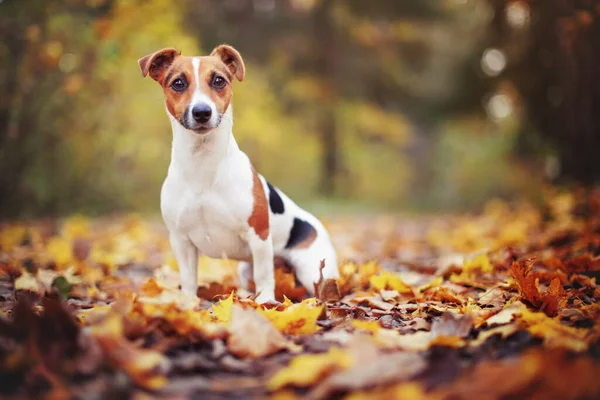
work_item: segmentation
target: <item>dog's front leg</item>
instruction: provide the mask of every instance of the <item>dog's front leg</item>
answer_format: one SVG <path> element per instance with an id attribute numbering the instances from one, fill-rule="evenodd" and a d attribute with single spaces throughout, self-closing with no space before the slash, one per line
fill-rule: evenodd
<path id="1" fill-rule="evenodd" d="M 274 290 L 275 288 L 273 256 L 273 246 L 270 234 L 264 241 L 253 231 L 248 234 L 248 243 L 252 254 L 253 262 L 253 276 L 258 296 L 255 301 L 260 304 L 270 302 L 275 302 Z"/>
<path id="2" fill-rule="evenodd" d="M 197 294 L 197 280 L 198 273 L 197 269 L 198 263 L 198 251 L 195 245 L 186 237 L 180 234 L 174 233 L 170 233 L 170 242 L 178 264 L 180 275 L 182 290 L 185 293 L 196 296 Z"/>

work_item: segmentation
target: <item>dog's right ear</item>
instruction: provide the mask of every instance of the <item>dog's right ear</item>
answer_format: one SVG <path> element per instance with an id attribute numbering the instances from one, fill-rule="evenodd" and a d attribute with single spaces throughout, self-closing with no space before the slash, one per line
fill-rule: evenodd
<path id="1" fill-rule="evenodd" d="M 138 63 L 142 72 L 143 77 L 150 75 L 151 78 L 160 83 L 165 72 L 173 62 L 175 58 L 181 54 L 179 51 L 173 48 L 166 48 L 138 59 Z"/>

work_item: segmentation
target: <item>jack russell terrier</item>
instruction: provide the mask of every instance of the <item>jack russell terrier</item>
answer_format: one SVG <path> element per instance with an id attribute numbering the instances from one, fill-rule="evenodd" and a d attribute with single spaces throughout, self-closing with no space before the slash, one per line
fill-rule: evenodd
<path id="1" fill-rule="evenodd" d="M 197 295 L 197 263 L 200 255 L 216 258 L 228 258 L 240 261 L 238 272 L 242 286 L 247 289 L 250 280 L 254 280 L 257 296 L 256 303 L 274 302 L 274 256 L 279 256 L 293 266 L 298 281 L 313 295 L 315 282 L 319 282 L 321 261 L 324 259 L 323 278 L 338 278 L 336 254 L 326 229 L 316 217 L 301 208 L 256 171 L 246 154 L 240 150 L 232 133 L 233 122 L 231 101 L 233 77 L 242 82 L 245 75 L 245 66 L 239 53 L 229 45 L 219 45 L 208 56 L 194 57 L 181 56 L 180 52 L 172 48 L 163 49 L 138 60 L 144 78 L 148 75 L 163 87 L 166 109 L 172 126 L 173 136 L 170 167 L 161 192 L 161 211 L 170 235 L 170 242 L 178 263 L 183 292 Z"/>

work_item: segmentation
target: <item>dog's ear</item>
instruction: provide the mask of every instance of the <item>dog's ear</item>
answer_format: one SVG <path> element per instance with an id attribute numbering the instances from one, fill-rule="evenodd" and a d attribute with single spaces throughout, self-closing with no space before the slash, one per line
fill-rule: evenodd
<path id="1" fill-rule="evenodd" d="M 138 59 L 138 63 L 142 72 L 142 76 L 145 77 L 148 75 L 157 82 L 160 82 L 164 73 L 173 62 L 174 59 L 181 54 L 179 51 L 173 48 L 166 48 Z"/>
<path id="2" fill-rule="evenodd" d="M 241 56 L 237 50 L 232 47 L 228 45 L 223 44 L 215 48 L 210 54 L 212 56 L 216 56 L 220 58 L 225 64 L 233 75 L 237 78 L 238 81 L 243 81 L 245 74 L 245 68 L 244 63 Z"/>

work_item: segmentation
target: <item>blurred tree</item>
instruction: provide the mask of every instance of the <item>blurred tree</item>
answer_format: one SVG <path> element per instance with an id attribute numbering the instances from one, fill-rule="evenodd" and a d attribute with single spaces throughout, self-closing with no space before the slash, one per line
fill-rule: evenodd
<path id="1" fill-rule="evenodd" d="M 69 196 L 77 197 L 81 182 L 72 178 L 72 159 L 69 148 L 63 145 L 62 131 L 73 121 L 74 116 L 65 111 L 73 109 L 80 100 L 70 95 L 81 89 L 83 75 L 65 75 L 64 70 L 75 68 L 75 59 L 64 58 L 67 43 L 82 43 L 85 39 L 86 26 L 109 12 L 112 1 L 101 1 L 86 3 L 78 1 L 36 0 L 17 1 L 10 0 L 0 3 L 0 59 L 2 63 L 0 70 L 0 85 L 3 95 L 0 99 L 0 168 L 3 172 L 0 176 L 0 216 L 10 216 L 29 211 L 24 208 L 28 205 L 46 213 L 59 210 L 62 199 Z M 80 57 L 93 69 L 97 61 L 89 50 Z M 79 31 L 82 35 L 72 35 L 72 31 Z"/>
<path id="2" fill-rule="evenodd" d="M 347 197 L 360 194 L 354 188 L 377 192 L 380 186 L 386 186 L 389 200 L 396 202 L 409 186 L 416 191 L 426 192 L 431 184 L 432 134 L 439 120 L 448 115 L 475 110 L 479 112 L 484 87 L 477 78 L 478 71 L 473 66 L 473 50 L 484 42 L 472 32 L 485 28 L 481 20 L 482 6 L 461 7 L 458 1 L 433 1 L 367 2 L 356 0 L 340 2 L 328 0 L 296 0 L 282 1 L 262 0 L 210 1 L 187 0 L 186 20 L 189 32 L 195 32 L 204 43 L 230 42 L 239 48 L 247 60 L 266 69 L 280 100 L 290 112 L 304 120 L 307 133 L 320 137 L 320 192 L 328 195 L 335 194 Z M 355 159 L 362 151 L 372 154 L 372 160 L 366 163 L 349 162 L 349 157 Z M 386 170 L 372 168 L 382 159 L 396 159 Z M 408 168 L 406 154 L 416 167 L 411 172 L 403 173 Z M 371 166 L 368 173 L 362 170 L 367 163 Z"/>
<path id="3" fill-rule="evenodd" d="M 539 135 L 552 143 L 560 165 L 560 177 L 572 179 L 589 184 L 599 181 L 600 173 L 597 151 L 600 146 L 600 81 L 596 78 L 600 65 L 600 7 L 597 1 L 584 0 L 508 1 L 492 0 L 498 18 L 494 25 L 496 41 L 506 48 L 521 48 L 510 60 L 512 66 L 507 72 L 507 77 L 515 82 L 526 110 L 526 120 Z M 516 40 L 514 31 L 524 28 L 514 23 L 520 9 L 527 20 L 527 40 Z"/>
<path id="4" fill-rule="evenodd" d="M 160 185 L 168 160 L 168 148 L 170 141 L 168 122 L 162 113 L 148 113 L 148 104 L 160 105 L 160 93 L 149 83 L 140 87 L 141 77 L 135 60 L 144 54 L 153 51 L 167 40 L 175 39 L 182 47 L 194 51 L 189 39 L 179 32 L 178 14 L 170 0 L 148 2 L 123 0 L 7 0 L 0 3 L 0 89 L 4 94 L 0 99 L 0 218 L 37 214 L 65 214 L 80 210 L 99 212 L 134 207 L 139 209 L 152 205 L 156 208 Z M 153 16 L 161 13 L 161 20 L 157 21 Z"/>

